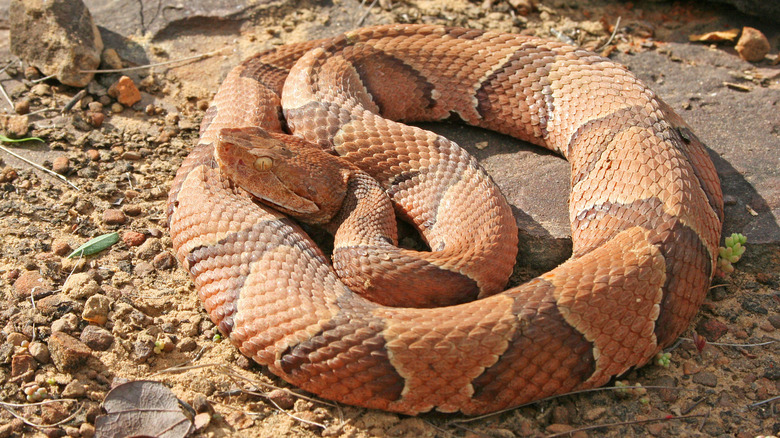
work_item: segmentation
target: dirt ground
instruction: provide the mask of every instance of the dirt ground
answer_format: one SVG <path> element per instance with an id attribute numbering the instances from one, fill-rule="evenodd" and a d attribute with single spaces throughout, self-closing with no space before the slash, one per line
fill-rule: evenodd
<path id="1" fill-rule="evenodd" d="M 737 272 L 717 280 L 690 331 L 672 348 L 669 367 L 652 364 L 619 377 L 617 385 L 642 385 L 642 389 L 605 390 L 558 397 L 480 419 L 438 413 L 411 417 L 345 406 L 273 389 L 291 387 L 240 355 L 228 342 L 221 340 L 203 311 L 187 274 L 176 266 L 166 225 L 165 201 L 174 173 L 196 140 L 199 123 L 217 85 L 231 65 L 259 48 L 331 34 L 359 23 L 421 22 L 468 26 L 550 36 L 551 27 L 582 46 L 608 54 L 658 50 L 667 41 L 684 41 L 688 34 L 712 30 L 728 10 L 695 3 L 652 3 L 545 1 L 529 10 L 525 1 L 494 0 L 490 5 L 461 1 L 421 0 L 395 3 L 390 10 L 376 4 L 361 21 L 368 5 L 337 1 L 321 6 L 314 2 L 248 12 L 236 20 L 192 21 L 174 38 L 172 29 L 162 30 L 152 38 L 130 37 L 130 41 L 148 47 L 152 63 L 230 47 L 233 52 L 169 67 L 129 73 L 143 93 L 143 100 L 131 108 L 117 107 L 104 91 L 119 75 L 100 75 L 99 84 L 67 114 L 43 113 L 29 116 L 30 134 L 45 141 L 8 145 L 12 150 L 66 176 L 77 189 L 0 151 L 0 401 L 0 436 L 92 436 L 105 394 L 118 382 L 156 379 L 201 413 L 198 436 L 331 437 L 725 436 L 780 435 L 778 346 L 780 295 L 780 254 L 774 253 L 760 263 L 737 265 Z M 33 84 L 25 80 L 25 70 L 14 64 L 0 77 L 14 102 L 27 101 L 31 112 L 50 107 L 61 108 L 79 91 L 50 81 Z M 79 259 L 64 257 L 92 237 L 118 232 L 120 241 L 99 254 Z M 73 399 L 56 403 L 29 405 L 25 394 L 39 389 L 46 399 Z M 97 128 L 89 101 L 102 101 L 104 121 Z M 56 332 L 84 341 L 87 350 L 68 339 L 51 335 Z M 693 341 L 694 332 L 708 340 L 700 350 Z M 617 17 L 622 17 L 618 31 L 610 38 Z M 67 372 L 60 364 L 77 361 Z"/>

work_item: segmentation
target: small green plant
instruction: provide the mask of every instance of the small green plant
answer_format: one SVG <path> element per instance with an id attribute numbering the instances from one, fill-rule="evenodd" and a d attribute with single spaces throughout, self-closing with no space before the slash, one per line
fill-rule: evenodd
<path id="1" fill-rule="evenodd" d="M 222 336 L 219 334 L 215 334 L 212 339 L 214 343 L 215 342 L 220 342 L 222 340 Z"/>
<path id="2" fill-rule="evenodd" d="M 734 271 L 733 264 L 740 260 L 746 249 L 744 246 L 747 240 L 745 236 L 739 233 L 734 233 L 730 236 L 725 238 L 725 247 L 720 247 L 719 250 L 718 267 L 725 275 Z"/>
<path id="3" fill-rule="evenodd" d="M 660 366 L 665 368 L 669 368 L 671 361 L 671 353 L 667 352 L 668 353 L 661 352 L 657 354 L 656 359 L 656 364 Z"/>
<path id="4" fill-rule="evenodd" d="M 643 387 L 641 383 L 637 383 L 633 386 L 627 381 L 615 381 L 616 395 L 620 398 L 639 397 L 643 397 L 647 395 L 647 389 Z"/>
<path id="5" fill-rule="evenodd" d="M 24 388 L 23 392 L 24 392 L 26 396 L 26 400 L 29 402 L 38 402 L 44 399 L 49 397 L 48 390 L 35 384 L 33 384 Z"/>
<path id="6" fill-rule="evenodd" d="M 162 353 L 164 346 L 164 342 L 160 340 L 156 340 L 155 343 L 154 350 L 153 350 L 155 354 L 159 354 L 158 355 Z"/>

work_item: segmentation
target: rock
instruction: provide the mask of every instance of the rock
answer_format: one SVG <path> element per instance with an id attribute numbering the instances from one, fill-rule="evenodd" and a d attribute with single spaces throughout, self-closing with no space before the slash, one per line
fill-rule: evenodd
<path id="1" fill-rule="evenodd" d="M 280 408 L 284 410 L 291 409 L 294 405 L 295 401 L 295 397 L 292 396 L 289 391 L 281 389 L 275 389 L 266 394 L 266 396 L 269 400 L 273 402 Z"/>
<path id="2" fill-rule="evenodd" d="M 766 19 L 768 18 L 780 23 L 780 2 L 763 0 L 715 0 L 719 2 L 731 4 L 744 13 L 759 16 Z"/>
<path id="3" fill-rule="evenodd" d="M 69 373 L 75 371 L 85 363 L 91 355 L 91 351 L 87 345 L 75 338 L 63 332 L 53 332 L 49 339 L 48 345 L 52 360 L 56 368 L 60 371 Z"/>
<path id="4" fill-rule="evenodd" d="M 7 334 L 6 342 L 16 347 L 21 346 L 23 342 L 28 342 L 29 338 L 22 333 L 14 332 Z"/>
<path id="5" fill-rule="evenodd" d="M 53 322 L 51 328 L 52 332 L 71 332 L 76 330 L 78 326 L 78 317 L 72 313 L 68 313 L 59 319 Z"/>
<path id="6" fill-rule="evenodd" d="M 141 100 L 140 92 L 131 78 L 123 76 L 108 89 L 108 95 L 116 99 L 121 104 L 127 107 L 130 107 Z"/>
<path id="7" fill-rule="evenodd" d="M 34 358 L 28 354 L 17 354 L 12 357 L 11 366 L 11 377 L 14 378 L 22 376 L 26 377 L 22 380 L 31 381 L 33 377 L 33 373 L 37 367 L 37 364 Z M 24 375 L 29 374 L 28 377 Z"/>
<path id="8" fill-rule="evenodd" d="M 726 333 L 729 331 L 729 328 L 723 323 L 717 320 L 711 319 L 706 320 L 702 320 L 696 327 L 697 333 L 705 337 L 708 341 L 712 342 L 716 341 Z"/>
<path id="9" fill-rule="evenodd" d="M 134 247 L 143 244 L 147 237 L 142 233 L 137 232 L 133 231 L 128 231 L 122 234 L 122 241 L 129 247 Z"/>
<path id="10" fill-rule="evenodd" d="M 31 101 L 27 98 L 24 98 L 19 100 L 14 103 L 14 109 L 16 114 L 23 115 L 29 113 Z"/>
<path id="11" fill-rule="evenodd" d="M 76 305 L 74 301 L 68 297 L 65 296 L 61 293 L 57 293 L 41 299 L 36 302 L 37 309 L 44 315 L 56 318 L 60 317 L 71 311 Z"/>
<path id="12" fill-rule="evenodd" d="M 48 348 L 45 343 L 35 341 L 30 343 L 28 347 L 28 350 L 32 357 L 38 362 L 42 364 L 47 364 L 50 360 L 50 354 Z"/>
<path id="13" fill-rule="evenodd" d="M 168 270 L 173 268 L 176 266 L 176 262 L 175 258 L 171 253 L 167 251 L 163 251 L 154 257 L 152 264 L 155 268 L 163 270 Z"/>
<path id="14" fill-rule="evenodd" d="M 102 62 L 108 67 L 112 69 L 119 69 L 123 68 L 123 65 L 121 59 L 116 50 L 112 48 L 108 48 L 103 51 L 102 56 Z"/>
<path id="15" fill-rule="evenodd" d="M 120 225 L 125 223 L 127 219 L 126 215 L 122 211 L 118 209 L 106 209 L 103 214 L 103 222 L 108 225 Z"/>
<path id="16" fill-rule="evenodd" d="M 129 216 L 137 216 L 142 215 L 143 211 L 140 205 L 134 204 L 123 205 L 122 211 Z"/>
<path id="17" fill-rule="evenodd" d="M 28 299 L 32 296 L 35 298 L 42 297 L 42 295 L 48 295 L 51 290 L 51 286 L 49 282 L 43 279 L 38 271 L 27 271 L 19 276 L 14 283 L 14 288 L 16 295 L 19 299 Z"/>
<path id="18" fill-rule="evenodd" d="M 106 323 L 111 304 L 111 299 L 104 295 L 96 294 L 88 298 L 85 304 L 82 314 L 82 319 L 94 323 L 101 325 Z"/>
<path id="19" fill-rule="evenodd" d="M 717 387 L 717 377 L 712 373 L 703 371 L 694 375 L 692 379 L 694 383 L 697 383 L 705 386 L 712 387 Z"/>
<path id="20" fill-rule="evenodd" d="M 60 240 L 55 240 L 51 245 L 51 250 L 55 255 L 62 256 L 66 256 L 73 250 L 67 242 Z"/>
<path id="21" fill-rule="evenodd" d="M 763 33 L 756 29 L 751 27 L 743 27 L 742 33 L 735 48 L 742 58 L 750 62 L 754 62 L 761 61 L 769 53 L 770 47 L 769 41 Z"/>
<path id="22" fill-rule="evenodd" d="M 16 139 L 26 137 L 29 131 L 30 125 L 29 119 L 27 115 L 0 115 L 0 131 L 4 132 L 8 137 Z"/>
<path id="23" fill-rule="evenodd" d="M 136 255 L 137 257 L 143 260 L 151 260 L 158 254 L 162 251 L 162 245 L 159 239 L 147 239 L 142 245 L 137 248 Z"/>
<path id="24" fill-rule="evenodd" d="M 134 267 L 134 274 L 141 276 L 145 276 L 151 274 L 155 270 L 153 265 L 151 263 L 144 261 L 138 261 Z"/>
<path id="25" fill-rule="evenodd" d="M 95 436 L 95 426 L 89 423 L 85 422 L 79 426 L 79 434 L 81 438 L 91 438 Z"/>
<path id="26" fill-rule="evenodd" d="M 62 392 L 62 396 L 66 398 L 78 398 L 86 396 L 86 387 L 77 380 L 73 380 L 66 385 Z"/>
<path id="27" fill-rule="evenodd" d="M 48 1 L 24 0 L 12 0 L 9 7 L 10 41 L 11 51 L 27 63 L 37 68 L 45 75 L 54 75 L 63 84 L 78 87 L 85 87 L 93 79 L 94 73 L 81 73 L 81 70 L 93 70 L 99 66 L 103 43 L 97 27 L 93 22 L 90 12 L 81 0 L 52 0 Z"/>
<path id="28" fill-rule="evenodd" d="M 780 329 L 780 315 L 775 314 L 768 316 L 768 320 L 772 326 L 776 329 Z"/>
<path id="29" fill-rule="evenodd" d="M 57 173 L 61 175 L 65 175 L 69 172 L 71 168 L 70 166 L 70 162 L 68 158 L 64 156 L 56 157 L 52 163 L 52 170 Z"/>
<path id="30" fill-rule="evenodd" d="M 100 286 L 89 273 L 84 272 L 71 275 L 65 282 L 62 287 L 62 292 L 69 297 L 76 299 L 84 299 L 101 292 Z"/>

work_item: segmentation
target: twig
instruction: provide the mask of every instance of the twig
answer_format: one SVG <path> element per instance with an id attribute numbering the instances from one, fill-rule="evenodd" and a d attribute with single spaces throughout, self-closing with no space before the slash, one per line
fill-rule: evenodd
<path id="1" fill-rule="evenodd" d="M 44 108 L 25 114 L 28 115 L 28 116 L 40 114 L 42 113 L 54 111 L 55 112 L 60 111 L 59 109 L 55 108 Z"/>
<path id="2" fill-rule="evenodd" d="M 0 402 L 0 406 L 7 410 L 11 415 L 19 419 L 26 424 L 32 427 L 40 430 L 46 428 L 55 427 L 68 422 L 81 412 L 83 405 L 80 405 L 76 411 L 66 418 L 58 422 L 51 424 L 39 424 L 31 422 L 15 412 L 11 407 L 13 404 L 2 402 Z M 62 399 L 60 400 L 53 400 L 48 402 L 67 401 L 76 401 L 72 399 Z M 31 405 L 33 404 L 27 405 L 17 405 L 14 407 L 22 407 Z"/>
<path id="3" fill-rule="evenodd" d="M 356 23 L 354 27 L 360 27 L 369 14 L 372 8 L 374 7 L 378 0 L 374 0 L 368 7 L 363 14 Z"/>
<path id="4" fill-rule="evenodd" d="M 747 344 L 727 343 L 707 342 L 707 344 L 711 345 L 731 347 L 755 347 L 769 345 L 778 342 L 777 340 L 768 341 L 759 343 Z M 693 340 L 688 338 L 680 338 L 680 340 L 688 341 L 693 342 Z"/>
<path id="5" fill-rule="evenodd" d="M 775 401 L 780 400 L 780 396 L 776 396 L 771 398 L 764 400 L 748 405 L 748 408 L 750 408 L 758 406 Z"/>
<path id="6" fill-rule="evenodd" d="M 87 90 L 86 88 L 81 90 L 62 108 L 61 113 L 65 113 L 71 110 L 79 100 L 80 100 L 87 94 Z"/>
<path id="7" fill-rule="evenodd" d="M 613 31 L 609 38 L 602 46 L 595 50 L 596 53 L 598 53 L 605 49 L 611 42 L 614 38 L 615 37 L 622 17 L 619 16 L 616 21 L 616 23 L 613 29 Z"/>
<path id="8" fill-rule="evenodd" d="M 215 55 L 227 49 L 227 47 L 206 53 L 178 59 L 132 67 L 113 69 L 85 70 L 80 70 L 81 73 L 116 73 L 139 70 L 176 63 L 205 58 Z"/>
<path id="9" fill-rule="evenodd" d="M 51 74 L 51 75 L 46 76 L 36 79 L 29 81 L 32 83 L 39 83 L 55 77 L 56 76 L 55 74 Z"/>
<path id="10" fill-rule="evenodd" d="M 58 178 L 77 190 L 80 190 L 79 187 L 72 183 L 63 176 L 44 167 L 32 161 L 27 159 L 22 156 L 17 154 L 3 146 L 0 145 L 0 149 L 38 169 L 50 174 Z"/>
<path id="11" fill-rule="evenodd" d="M 696 415 L 682 416 L 671 416 L 660 418 L 656 418 L 644 420 L 636 420 L 621 422 L 609 423 L 598 425 L 587 426 L 563 432 L 547 435 L 546 438 L 551 438 L 569 435 L 576 432 L 619 426 L 630 425 L 643 424 L 655 422 L 686 419 L 691 418 L 705 417 L 705 414 L 694 414 Z"/>
<path id="12" fill-rule="evenodd" d="M 0 70 L 0 74 L 1 74 L 7 70 L 14 62 L 17 62 L 14 60 L 12 60 L 1 69 Z"/>
<path id="13" fill-rule="evenodd" d="M 0 90 L 5 98 L 9 104 L 13 112 L 16 113 L 15 105 L 14 104 L 10 97 L 7 93 L 4 87 L 0 81 Z"/>

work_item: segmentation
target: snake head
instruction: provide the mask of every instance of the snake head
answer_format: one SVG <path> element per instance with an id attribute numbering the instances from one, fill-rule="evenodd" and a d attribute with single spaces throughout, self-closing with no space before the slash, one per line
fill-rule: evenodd
<path id="1" fill-rule="evenodd" d="M 346 192 L 346 175 L 336 158 L 296 137 L 282 134 L 270 134 L 260 128 L 222 128 L 219 133 L 215 148 L 215 157 L 222 173 L 236 185 L 267 205 L 307 223 L 328 223 L 339 209 Z"/>

